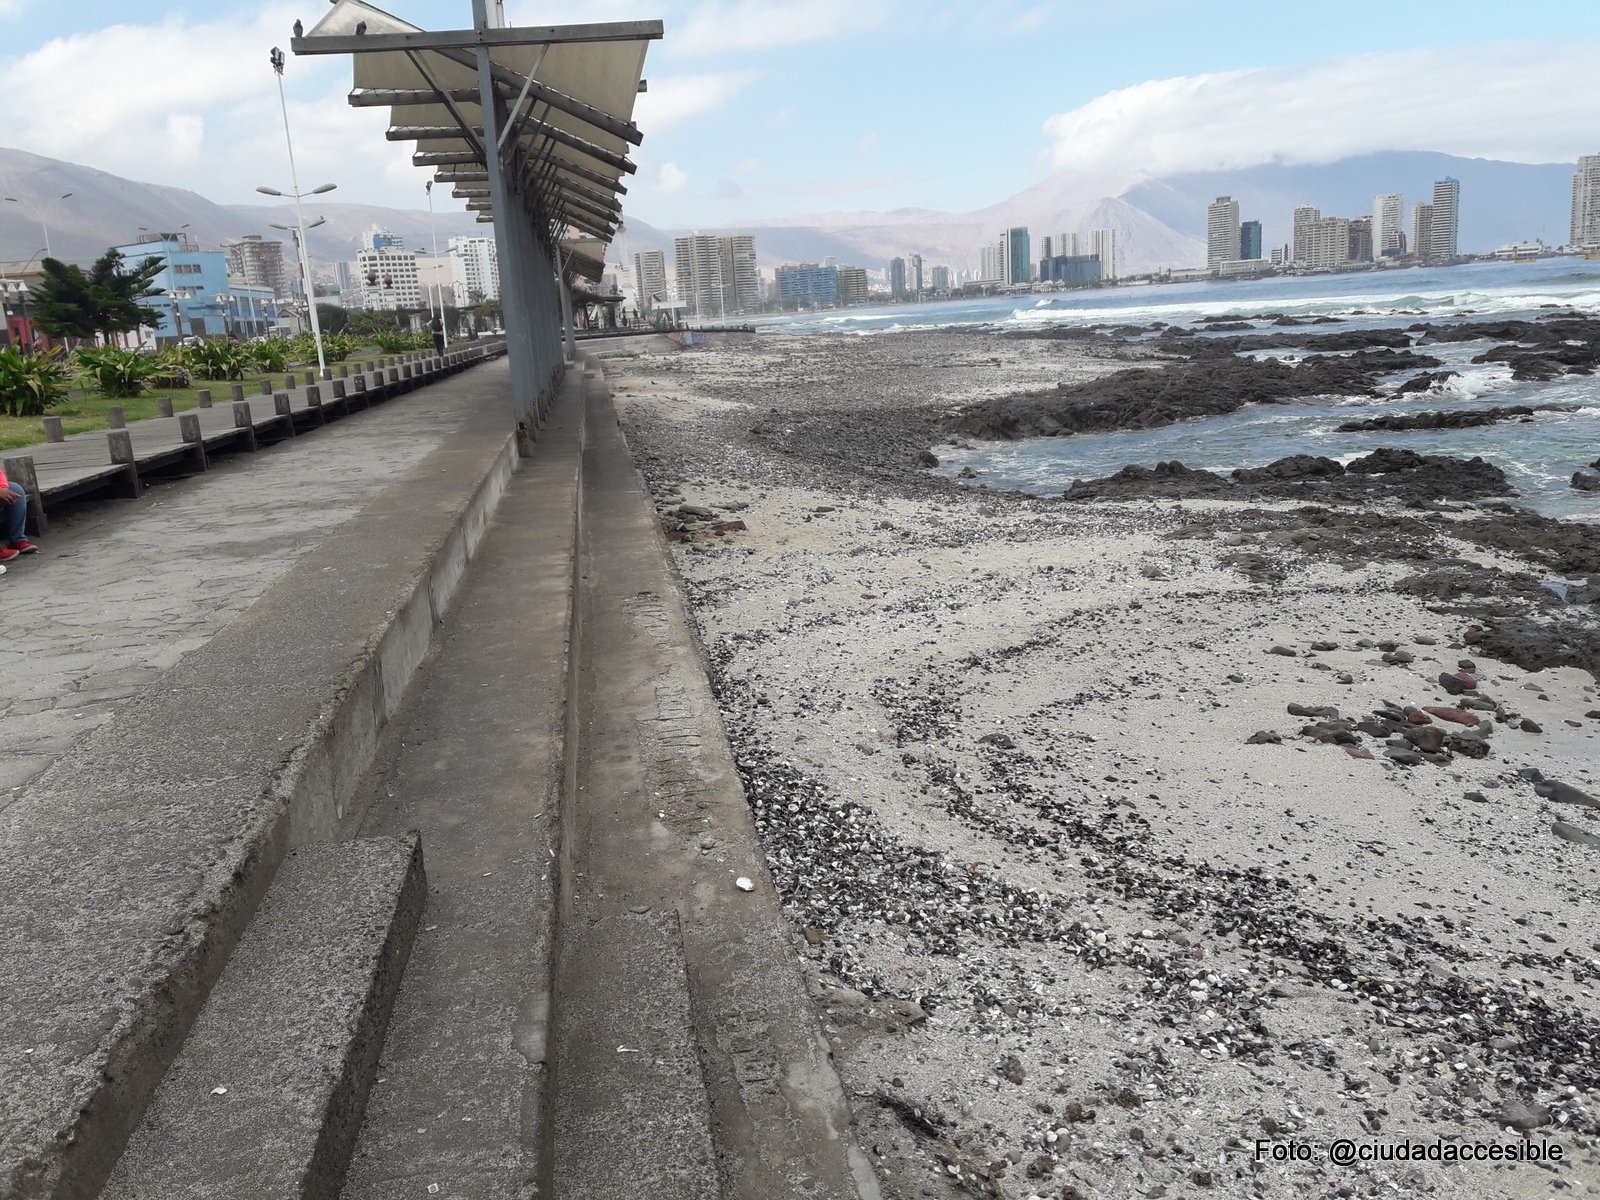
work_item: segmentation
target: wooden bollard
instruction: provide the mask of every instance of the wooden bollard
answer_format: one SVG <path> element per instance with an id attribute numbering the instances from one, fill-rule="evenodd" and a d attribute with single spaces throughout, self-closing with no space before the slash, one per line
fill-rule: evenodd
<path id="1" fill-rule="evenodd" d="M 321 379 L 325 381 L 332 380 L 334 377 L 333 370 L 330 366 L 329 368 L 323 368 L 320 374 Z"/>
<path id="2" fill-rule="evenodd" d="M 231 395 L 233 402 L 237 403 L 245 401 L 245 389 L 243 383 L 235 383 L 231 385 Z"/>
<path id="3" fill-rule="evenodd" d="M 346 398 L 346 385 L 344 380 L 340 379 L 336 379 L 331 382 L 331 391 L 332 397 L 336 400 Z"/>
<path id="4" fill-rule="evenodd" d="M 46 416 L 42 418 L 42 423 L 46 441 L 50 443 L 59 443 L 64 441 L 64 431 L 61 417 Z"/>
<path id="5" fill-rule="evenodd" d="M 180 434 L 185 444 L 191 447 L 190 454 L 195 466 L 203 472 L 208 466 L 199 416 L 197 412 L 186 412 L 178 416 Z"/>
<path id="6" fill-rule="evenodd" d="M 169 418 L 174 415 L 173 401 L 171 397 L 158 397 L 157 400 L 160 417 Z"/>
<path id="7" fill-rule="evenodd" d="M 197 392 L 198 406 L 203 409 L 211 409 L 214 405 L 212 391 L 209 389 L 199 389 Z"/>
<path id="8" fill-rule="evenodd" d="M 5 458 L 0 464 L 9 480 L 22 486 L 27 496 L 28 520 L 27 531 L 36 535 L 41 536 L 48 532 L 48 523 L 38 483 L 34 460 L 31 456 L 19 456 L 12 458 Z"/>
<path id="9" fill-rule="evenodd" d="M 348 364 L 342 363 L 338 367 L 338 377 L 342 379 L 349 377 L 349 369 Z"/>
<path id="10" fill-rule="evenodd" d="M 304 372 L 304 384 L 309 386 L 315 382 L 315 373 L 309 370 Z"/>
<path id="11" fill-rule="evenodd" d="M 253 414 L 248 402 L 240 400 L 232 404 L 235 429 L 245 430 L 245 441 L 251 451 L 258 449 L 258 442 L 255 432 Z"/>
<path id="12" fill-rule="evenodd" d="M 109 406 L 107 410 L 107 419 L 108 427 L 112 429 L 121 429 L 126 427 L 125 412 L 123 406 Z"/>
<path id="13" fill-rule="evenodd" d="M 139 477 L 130 432 L 125 429 L 108 431 L 108 449 L 111 463 L 124 466 L 123 483 L 125 493 L 134 499 L 142 494 L 142 482 Z"/>
<path id="14" fill-rule="evenodd" d="M 286 429 L 287 436 L 298 436 L 295 427 L 289 395 L 285 392 L 281 392 L 274 395 L 275 410 L 278 416 L 285 418 L 284 422 Z"/>
<path id="15" fill-rule="evenodd" d="M 259 393 L 265 396 L 269 396 L 273 395 L 273 388 L 270 379 L 265 378 L 260 381 L 259 388 Z"/>

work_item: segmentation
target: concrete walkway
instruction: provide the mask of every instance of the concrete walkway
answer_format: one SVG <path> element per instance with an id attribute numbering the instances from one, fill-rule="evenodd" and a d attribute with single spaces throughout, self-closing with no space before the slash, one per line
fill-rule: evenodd
<path id="1" fill-rule="evenodd" d="M 505 403 L 488 381 L 505 378 L 506 366 L 500 361 L 353 415 L 324 432 L 251 455 L 220 460 L 205 474 L 151 487 L 141 498 L 84 506 L 55 517 L 39 554 L 12 562 L 0 585 L 5 640 L 0 648 L 0 809 L 63 752 L 108 720 L 137 692 L 241 613 L 325 537 L 425 457 L 480 409 Z"/>

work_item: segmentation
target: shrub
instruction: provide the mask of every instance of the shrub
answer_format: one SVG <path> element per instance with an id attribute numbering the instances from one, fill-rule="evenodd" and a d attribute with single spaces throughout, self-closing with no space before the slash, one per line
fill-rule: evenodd
<path id="1" fill-rule="evenodd" d="M 251 364 L 258 370 L 265 373 L 280 373 L 286 370 L 295 357 L 291 339 L 274 338 L 269 340 L 252 344 L 248 347 L 247 352 Z"/>
<path id="2" fill-rule="evenodd" d="M 433 348 L 432 333 L 405 333 L 394 331 L 374 334 L 371 340 L 381 350 L 388 354 L 394 354 Z"/>
<path id="3" fill-rule="evenodd" d="M 15 347 L 0 348 L 0 414 L 23 417 L 43 415 L 47 409 L 60 403 L 72 389 L 72 373 L 64 362 L 64 352 L 59 349 L 27 356 Z"/>
<path id="4" fill-rule="evenodd" d="M 343 334 L 324 335 L 323 341 L 325 357 L 330 362 L 341 362 L 347 359 L 358 347 L 358 342 L 353 338 Z"/>
<path id="5" fill-rule="evenodd" d="M 207 380 L 235 380 L 243 378 L 244 374 L 254 366 L 253 361 L 243 348 L 233 343 L 224 341 L 207 341 L 195 346 L 184 348 L 182 352 L 182 362 L 196 377 Z"/>
<path id="6" fill-rule="evenodd" d="M 139 395 L 159 369 L 159 361 L 136 351 L 113 346 L 82 348 L 73 356 L 80 377 L 107 398 L 125 398 Z"/>

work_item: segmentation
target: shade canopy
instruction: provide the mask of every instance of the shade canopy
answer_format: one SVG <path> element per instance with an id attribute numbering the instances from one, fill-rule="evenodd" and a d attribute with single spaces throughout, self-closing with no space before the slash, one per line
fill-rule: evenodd
<path id="1" fill-rule="evenodd" d="M 414 142 L 413 163 L 434 169 L 434 176 L 485 223 L 495 218 L 487 153 L 496 152 L 507 195 L 525 209 L 549 251 L 562 250 L 568 274 L 599 279 L 605 250 L 620 223 L 624 178 L 636 169 L 626 155 L 643 140 L 632 119 L 648 43 L 663 34 L 659 20 L 426 32 L 361 0 L 337 0 L 316 27 L 290 43 L 296 54 L 353 54 L 354 78 L 351 105 L 390 108 L 389 140 Z M 478 60 L 479 47 L 488 49 L 496 110 L 486 126 L 500 135 L 488 150 Z"/>

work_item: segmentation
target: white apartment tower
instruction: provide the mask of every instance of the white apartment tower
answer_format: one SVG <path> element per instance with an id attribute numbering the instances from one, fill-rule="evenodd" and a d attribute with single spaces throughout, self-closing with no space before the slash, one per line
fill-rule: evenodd
<path id="1" fill-rule="evenodd" d="M 679 296 L 701 320 L 718 319 L 754 310 L 760 305 L 760 286 L 753 235 L 716 236 L 697 234 L 675 239 L 675 277 Z"/>
<path id="2" fill-rule="evenodd" d="M 491 237 L 475 236 L 457 236 L 449 239 L 449 253 L 455 306 L 459 308 L 468 305 L 474 292 L 481 293 L 485 300 L 497 300 L 500 295 L 500 280 L 495 240 Z"/>
<path id="3" fill-rule="evenodd" d="M 1102 282 L 1117 279 L 1116 248 L 1116 230 L 1112 228 L 1090 230 L 1088 237 L 1088 255 L 1098 258 L 1100 265 L 1100 275 Z"/>
<path id="4" fill-rule="evenodd" d="M 1312 268 L 1334 268 L 1350 261 L 1350 222 L 1347 218 L 1327 217 L 1309 223 L 1306 227 L 1306 255 L 1302 262 Z"/>
<path id="5" fill-rule="evenodd" d="M 1207 209 L 1207 268 L 1216 271 L 1223 262 L 1237 260 L 1240 256 L 1240 210 L 1238 202 L 1227 196 L 1217 198 Z"/>
<path id="6" fill-rule="evenodd" d="M 1404 202 L 1401 194 L 1384 194 L 1374 197 L 1372 231 L 1373 259 L 1380 261 L 1387 255 L 1393 255 L 1399 251 L 1403 243 Z"/>
<path id="7" fill-rule="evenodd" d="M 385 247 L 359 250 L 357 258 L 357 272 L 362 308 L 371 311 L 420 310 L 425 307 L 416 253 L 399 248 Z"/>
<path id="8" fill-rule="evenodd" d="M 1454 258 L 1458 252 L 1460 183 L 1453 178 L 1448 177 L 1434 184 L 1430 255 L 1437 258 Z"/>
<path id="9" fill-rule="evenodd" d="M 981 250 L 978 280 L 982 282 L 999 282 L 1005 279 L 1005 245 L 1003 240 L 984 245 Z"/>
<path id="10" fill-rule="evenodd" d="M 1600 154 L 1581 156 L 1578 161 L 1578 169 L 1574 176 L 1571 215 L 1570 245 L 1577 247 L 1600 247 Z"/>
<path id="11" fill-rule="evenodd" d="M 668 298 L 668 285 L 664 252 L 657 250 L 645 250 L 634 255 L 634 277 L 636 304 L 641 311 L 648 311 L 656 303 Z"/>
<path id="12" fill-rule="evenodd" d="M 1054 256 L 1081 256 L 1079 235 L 1075 233 L 1061 233 L 1055 236 L 1053 243 Z"/>
<path id="13" fill-rule="evenodd" d="M 1311 231 L 1316 222 L 1322 219 L 1321 210 L 1316 206 L 1307 204 L 1295 207 L 1293 215 L 1293 232 L 1292 257 L 1295 262 L 1309 262 L 1311 249 Z"/>

